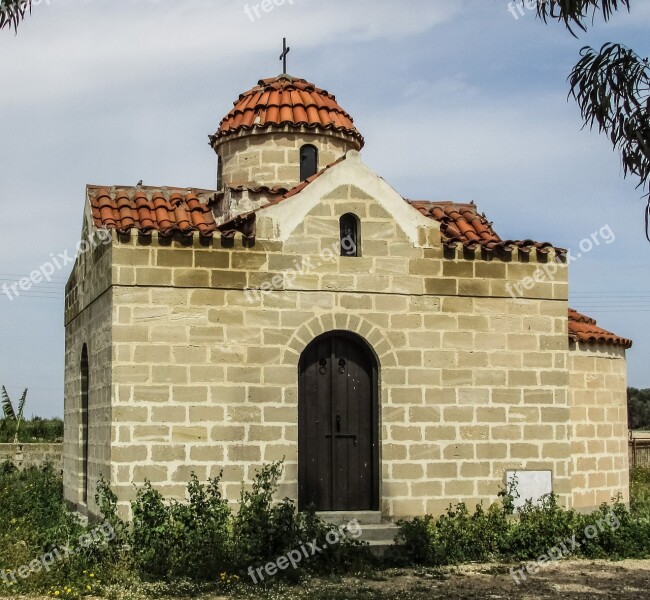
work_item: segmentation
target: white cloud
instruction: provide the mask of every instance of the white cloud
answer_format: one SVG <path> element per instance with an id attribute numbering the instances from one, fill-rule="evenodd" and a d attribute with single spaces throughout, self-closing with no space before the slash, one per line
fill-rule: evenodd
<path id="1" fill-rule="evenodd" d="M 566 99 L 559 95 L 521 95 L 515 99 L 502 96 L 488 99 L 476 98 L 475 90 L 463 92 L 464 100 L 460 101 L 453 88 L 457 85 L 454 81 L 449 94 L 435 96 L 428 92 L 384 108 L 357 120 L 359 127 L 366 126 L 370 133 L 366 153 L 387 172 L 403 178 L 414 177 L 421 178 L 424 173 L 432 180 L 441 173 L 447 178 L 478 177 L 493 179 L 494 175 L 504 178 L 517 178 L 522 173 L 533 179 L 542 173 L 555 172 L 563 165 L 589 164 L 593 159 L 588 142 L 588 134 L 580 131 L 578 119 L 566 105 Z M 382 150 L 387 147 L 400 149 L 388 156 Z"/>
<path id="2" fill-rule="evenodd" d="M 256 6 L 257 1 L 227 0 L 146 0 L 123 2 L 51 0 L 51 4 L 41 4 L 21 27 L 18 36 L 0 36 L 0 79 L 8 83 L 0 100 L 0 107 L 25 102 L 31 103 L 45 95 L 52 101 L 98 90 L 110 90 L 116 94 L 128 94 L 128 88 L 160 81 L 171 86 L 176 85 L 172 73 L 199 66 L 216 77 L 227 78 L 236 61 L 237 71 L 254 58 L 259 63 L 260 52 L 268 52 L 268 66 L 263 72 L 273 73 L 281 70 L 277 57 L 282 36 L 290 33 L 290 44 L 298 48 L 314 48 L 338 38 L 348 44 L 385 38 L 394 39 L 424 32 L 451 19 L 462 8 L 463 2 L 450 3 L 446 0 L 411 0 L 407 11 L 404 4 L 388 0 L 293 0 L 293 4 L 286 2 L 252 22 L 243 10 L 245 6 Z"/>

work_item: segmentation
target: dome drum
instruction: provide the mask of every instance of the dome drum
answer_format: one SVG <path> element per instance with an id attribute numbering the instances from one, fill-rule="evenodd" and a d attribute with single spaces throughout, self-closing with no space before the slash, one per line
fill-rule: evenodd
<path id="1" fill-rule="evenodd" d="M 219 156 L 219 187 L 258 186 L 291 188 L 304 179 L 305 169 L 301 161 L 306 146 L 314 147 L 317 155 L 316 166 L 319 171 L 343 156 L 348 150 L 360 150 L 365 143 L 349 114 L 338 105 L 334 96 L 304 80 L 285 75 L 261 81 L 256 87 L 241 95 L 232 109 L 221 122 L 217 133 L 210 137 L 211 145 Z"/>

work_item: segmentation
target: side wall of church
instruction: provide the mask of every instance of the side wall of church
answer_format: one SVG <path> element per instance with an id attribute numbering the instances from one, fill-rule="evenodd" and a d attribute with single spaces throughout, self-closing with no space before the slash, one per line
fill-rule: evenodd
<path id="1" fill-rule="evenodd" d="M 346 184 L 325 196 L 286 241 L 258 238 L 254 246 L 246 249 L 239 238 L 229 249 L 217 238 L 208 243 L 196 239 L 186 242 L 157 239 L 146 245 L 135 236 L 115 243 L 113 250 L 113 382 L 115 401 L 112 425 L 111 477 L 125 513 L 134 490 L 146 477 L 164 494 L 181 498 L 192 471 L 202 480 L 223 470 L 225 496 L 236 502 L 242 486 L 264 462 L 285 459 L 285 471 L 279 494 L 297 497 L 298 413 L 298 364 L 302 350 L 319 334 L 336 329 L 358 332 L 374 350 L 380 365 L 381 502 L 384 516 L 395 518 L 442 512 L 450 502 L 495 499 L 507 469 L 552 470 L 555 489 L 567 506 L 571 501 L 566 267 L 562 264 L 553 279 L 528 285 L 544 260 L 543 256 L 516 254 L 509 260 L 442 249 L 435 227 L 415 246 L 385 209 L 358 188 Z M 361 219 L 361 257 L 339 257 L 339 216 L 352 211 Z M 514 285 L 520 285 L 524 298 L 510 295 Z"/>
<path id="2" fill-rule="evenodd" d="M 89 237 L 85 227 L 82 239 L 89 243 L 91 249 L 79 254 L 66 288 L 65 331 L 64 441 L 63 463 L 64 473 L 64 496 L 67 502 L 84 514 L 97 512 L 94 497 L 97 482 L 101 475 L 108 476 L 110 471 L 112 372 L 112 342 L 113 302 L 111 287 L 111 264 L 112 248 L 108 232 L 104 238 L 95 232 Z M 88 507 L 83 503 L 84 479 L 84 465 L 82 411 L 82 353 L 84 344 L 87 348 L 89 372 L 88 417 Z"/>
<path id="3" fill-rule="evenodd" d="M 573 428 L 572 446 L 573 466 L 573 501 L 576 508 L 587 510 L 596 509 L 602 502 L 609 502 L 620 493 L 624 502 L 629 502 L 629 467 L 627 433 L 628 428 L 627 407 L 627 377 L 625 352 L 622 348 L 598 344 L 572 343 L 569 355 L 570 379 L 570 411 Z"/>

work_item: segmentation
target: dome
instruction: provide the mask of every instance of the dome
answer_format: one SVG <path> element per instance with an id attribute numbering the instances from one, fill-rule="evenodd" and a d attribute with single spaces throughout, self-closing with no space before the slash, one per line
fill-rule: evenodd
<path id="1" fill-rule="evenodd" d="M 233 108 L 221 122 L 217 133 L 210 138 L 213 146 L 220 144 L 224 139 L 242 131 L 262 130 L 287 127 L 305 128 L 317 131 L 332 131 L 354 139 L 357 149 L 362 149 L 365 140 L 354 125 L 352 117 L 336 102 L 335 96 L 305 80 L 286 75 L 281 75 L 274 78 L 260 80 L 257 86 L 240 95 Z"/>

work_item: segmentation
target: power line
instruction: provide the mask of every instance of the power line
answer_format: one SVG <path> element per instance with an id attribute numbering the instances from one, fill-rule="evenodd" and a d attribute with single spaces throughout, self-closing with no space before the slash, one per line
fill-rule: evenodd
<path id="1" fill-rule="evenodd" d="M 3 298 L 8 301 L 15 302 L 21 299 L 36 299 L 59 300 L 65 300 L 64 296 L 39 295 L 39 294 L 26 294 L 16 297 L 12 297 L 11 300 L 5 296 L 0 296 L 0 302 Z"/>
<path id="2" fill-rule="evenodd" d="M 587 308 L 585 310 L 591 313 L 615 313 L 620 314 L 621 311 L 616 309 L 595 309 Z M 631 310 L 628 312 L 637 313 L 643 313 L 650 312 L 650 309 L 644 310 L 634 309 L 636 310 Z"/>
<path id="3" fill-rule="evenodd" d="M 19 279 L 27 277 L 25 274 L 20 275 L 16 274 L 14 274 L 0 273 L 0 278 L 10 278 L 15 279 L 13 278 Z M 50 275 L 50 279 L 55 280 L 67 281 L 68 277 Z"/>

